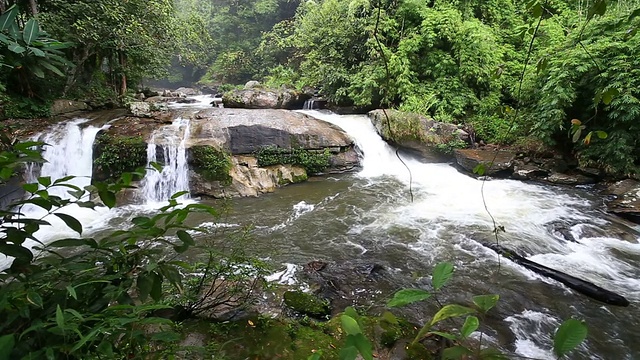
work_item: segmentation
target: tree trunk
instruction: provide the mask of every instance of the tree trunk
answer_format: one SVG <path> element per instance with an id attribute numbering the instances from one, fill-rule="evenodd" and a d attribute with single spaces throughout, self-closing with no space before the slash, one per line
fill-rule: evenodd
<path id="1" fill-rule="evenodd" d="M 124 52 L 120 52 L 120 61 L 121 73 L 120 96 L 124 96 L 127 90 L 127 86 L 126 65 L 126 56 Z"/>
<path id="2" fill-rule="evenodd" d="M 29 4 L 31 12 L 33 16 L 36 16 L 38 13 L 37 1 L 35 0 L 29 0 Z M 3 0 L 0 0 L 1 1 Z"/>

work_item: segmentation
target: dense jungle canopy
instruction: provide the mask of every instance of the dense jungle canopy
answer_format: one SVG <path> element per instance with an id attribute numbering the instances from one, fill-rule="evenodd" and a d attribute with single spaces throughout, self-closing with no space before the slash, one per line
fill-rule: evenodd
<path id="1" fill-rule="evenodd" d="M 440 121 L 469 124 L 485 142 L 505 143 L 542 141 L 577 153 L 583 165 L 601 167 L 613 174 L 637 173 L 640 105 L 638 101 L 638 2 L 634 0 L 529 1 L 395 0 L 391 1 L 343 0 L 306 1 L 290 0 L 231 1 L 223 0 L 96 0 L 2 0 L 0 10 L 14 9 L 3 17 L 0 87 L 4 101 L 4 117 L 30 117 L 47 115 L 39 104 L 55 97 L 90 98 L 101 104 L 114 104 L 150 78 L 166 78 L 177 83 L 198 83 L 206 85 L 241 84 L 252 79 L 264 81 L 268 86 L 313 87 L 334 103 L 370 107 L 381 105 L 429 115 Z M 595 136 L 572 142 L 568 133 L 574 118 L 590 132 L 600 130 L 609 135 L 606 141 Z M 24 33 L 32 28 L 35 19 L 37 31 L 28 38 Z"/>

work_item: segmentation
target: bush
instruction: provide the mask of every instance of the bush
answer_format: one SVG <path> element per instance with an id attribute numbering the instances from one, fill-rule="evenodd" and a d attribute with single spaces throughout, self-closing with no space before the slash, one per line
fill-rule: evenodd
<path id="1" fill-rule="evenodd" d="M 258 165 L 262 167 L 280 164 L 288 164 L 297 165 L 303 167 L 308 174 L 315 174 L 322 173 L 330 164 L 329 162 L 331 155 L 328 148 L 321 152 L 312 151 L 300 148 L 292 148 L 291 150 L 275 147 L 264 147 L 255 154 L 258 160 Z"/>
<path id="2" fill-rule="evenodd" d="M 3 102 L 4 113 L 3 118 L 23 119 L 46 118 L 51 115 L 50 111 L 51 103 L 47 101 L 36 100 L 36 99 L 19 96 L 12 97 L 6 97 Z"/>
<path id="3" fill-rule="evenodd" d="M 133 171 L 142 166 L 145 166 L 147 162 L 147 145 L 141 136 L 115 136 L 102 133 L 99 133 L 94 144 L 94 165 L 99 174 L 100 172 L 102 180 L 109 178 L 119 178 L 123 173 Z"/>
<path id="4" fill-rule="evenodd" d="M 231 176 L 229 175 L 232 165 L 230 156 L 222 151 L 216 149 L 210 146 L 195 146 L 190 149 L 190 162 L 193 166 L 195 171 L 203 175 L 205 179 L 212 181 L 219 181 L 226 185 L 230 185 L 232 180 Z"/>

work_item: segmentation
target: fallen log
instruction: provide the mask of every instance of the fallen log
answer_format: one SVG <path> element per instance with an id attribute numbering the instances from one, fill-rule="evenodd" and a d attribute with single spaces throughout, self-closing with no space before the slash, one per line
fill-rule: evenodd
<path id="1" fill-rule="evenodd" d="M 526 268 L 539 274 L 553 279 L 562 283 L 568 287 L 576 291 L 589 297 L 607 304 L 625 307 L 631 305 L 625 297 L 600 287 L 592 283 L 542 265 L 527 259 L 510 250 L 505 248 L 498 244 L 482 243 L 482 245 L 491 249 L 508 259 Z"/>

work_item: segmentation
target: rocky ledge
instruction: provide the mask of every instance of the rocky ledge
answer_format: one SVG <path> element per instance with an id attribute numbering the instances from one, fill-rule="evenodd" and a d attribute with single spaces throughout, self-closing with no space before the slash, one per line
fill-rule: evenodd
<path id="1" fill-rule="evenodd" d="M 453 124 L 438 122 L 432 119 L 418 114 L 402 112 L 395 110 L 378 110 L 369 111 L 368 115 L 378 134 L 386 141 L 415 153 L 431 161 L 449 161 L 452 149 L 468 146 L 469 135 L 457 126 Z"/>
<path id="2" fill-rule="evenodd" d="M 190 182 L 192 194 L 198 196 L 222 197 L 235 196 L 253 196 L 274 191 L 277 187 L 306 180 L 309 176 L 324 173 L 340 173 L 357 169 L 360 161 L 353 140 L 339 128 L 331 124 L 300 113 L 286 110 L 267 110 L 223 109 L 211 108 L 194 113 L 184 110 L 176 110 L 154 113 L 152 117 L 124 117 L 112 122 L 111 127 L 100 133 L 94 146 L 94 178 L 99 180 L 115 176 L 124 171 L 131 171 L 146 164 L 146 148 L 152 133 L 157 129 L 180 117 L 190 117 L 190 135 L 185 143 L 190 170 Z M 165 145 L 161 136 L 155 136 L 154 143 L 159 147 Z"/>

